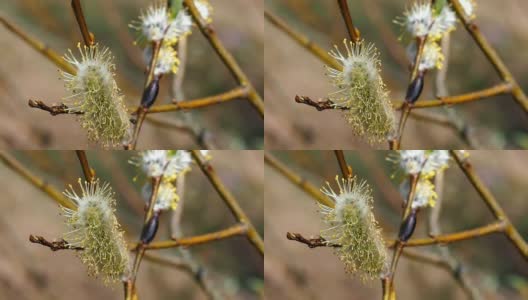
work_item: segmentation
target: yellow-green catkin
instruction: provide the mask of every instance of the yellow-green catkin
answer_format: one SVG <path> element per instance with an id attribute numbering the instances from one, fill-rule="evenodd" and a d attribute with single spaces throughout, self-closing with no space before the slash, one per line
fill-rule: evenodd
<path id="1" fill-rule="evenodd" d="M 355 178 L 339 180 L 336 175 L 339 192 L 334 192 L 329 183 L 321 191 L 335 201 L 335 207 L 331 208 L 323 205 L 320 206 L 323 221 L 330 227 L 321 231 L 321 236 L 326 239 L 329 243 L 342 245 L 334 249 L 335 253 L 344 264 L 347 273 L 357 273 L 363 280 L 381 278 L 388 270 L 388 256 L 385 244 L 380 229 L 372 211 L 373 198 L 371 189 L 365 181 L 360 181 Z"/>
<path id="2" fill-rule="evenodd" d="M 395 131 L 395 118 L 388 92 L 380 74 L 381 63 L 379 59 L 379 53 L 373 44 L 367 44 L 363 41 L 354 43 L 343 40 L 346 51 L 343 55 L 337 46 L 330 53 L 342 66 L 342 71 L 327 66 L 327 75 L 331 78 L 332 84 L 339 90 L 329 95 L 329 99 L 335 103 L 336 107 L 345 108 L 344 115 L 346 119 L 358 136 L 366 137 L 370 143 L 380 142 L 384 140 Z"/>
<path id="3" fill-rule="evenodd" d="M 84 250 L 78 252 L 80 259 L 87 267 L 89 276 L 100 276 L 106 284 L 118 282 L 129 273 L 129 257 L 123 233 L 115 215 L 115 198 L 109 184 L 105 183 L 101 185 L 98 180 L 82 183 L 79 178 L 79 184 L 82 192 L 79 196 L 72 187 L 63 193 L 76 204 L 77 210 L 61 207 L 70 231 L 63 236 L 72 245 L 84 248 Z"/>
<path id="4" fill-rule="evenodd" d="M 62 72 L 66 89 L 72 94 L 68 103 L 70 112 L 80 113 L 81 126 L 87 130 L 88 139 L 100 143 L 104 147 L 110 147 L 117 146 L 128 137 L 130 125 L 129 118 L 123 97 L 114 78 L 115 65 L 113 63 L 113 58 L 108 48 L 100 49 L 98 45 L 88 46 L 78 46 L 81 57 L 79 61 L 71 51 L 64 57 L 67 61 L 76 67 L 76 74 Z"/>

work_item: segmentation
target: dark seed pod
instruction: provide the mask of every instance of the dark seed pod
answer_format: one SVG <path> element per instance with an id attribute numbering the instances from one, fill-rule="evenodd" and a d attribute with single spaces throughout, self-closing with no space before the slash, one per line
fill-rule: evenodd
<path id="1" fill-rule="evenodd" d="M 413 104 L 417 101 L 421 94 L 423 89 L 424 83 L 424 75 L 421 71 L 408 87 L 406 95 L 405 100 L 410 103 Z"/>
<path id="2" fill-rule="evenodd" d="M 402 224 L 399 231 L 399 236 L 398 236 L 400 241 L 405 242 L 411 237 L 415 229 L 416 225 L 416 210 L 413 210 L 410 214 L 405 220 Z"/>
<path id="3" fill-rule="evenodd" d="M 157 232 L 159 225 L 159 214 L 155 213 L 144 227 L 141 234 L 141 238 L 140 239 L 143 244 L 149 244 L 154 238 Z"/>
<path id="4" fill-rule="evenodd" d="M 142 96 L 141 105 L 144 108 L 150 108 L 155 101 L 157 97 L 159 90 L 159 77 L 154 77 L 154 78 L 149 85 L 144 91 Z"/>

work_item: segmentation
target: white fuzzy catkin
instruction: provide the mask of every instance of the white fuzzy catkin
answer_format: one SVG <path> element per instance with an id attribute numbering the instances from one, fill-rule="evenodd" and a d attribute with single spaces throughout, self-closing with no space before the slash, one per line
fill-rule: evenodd
<path id="1" fill-rule="evenodd" d="M 82 194 L 78 195 L 72 187 L 63 193 L 77 205 L 75 210 L 62 207 L 63 214 L 66 218 L 66 223 L 70 230 L 64 237 L 71 245 L 84 248 L 77 252 L 83 263 L 87 266 L 89 275 L 101 277 L 106 284 L 120 281 L 122 276 L 126 276 L 129 271 L 129 259 L 127 247 L 120 225 L 115 216 L 115 200 L 114 195 L 108 183 L 100 184 L 98 180 L 83 183 L 78 179 Z"/>
<path id="2" fill-rule="evenodd" d="M 108 48 L 101 48 L 97 45 L 81 47 L 79 43 L 78 48 L 81 55 L 80 59 L 76 58 L 71 51 L 64 58 L 76 68 L 77 72 L 73 74 L 61 72 L 67 90 L 72 94 L 68 103 L 70 112 L 82 113 L 79 117 L 82 127 L 86 129 L 89 139 L 99 143 L 106 147 L 116 146 L 128 138 L 130 127 L 129 116 L 121 93 L 114 78 L 115 65 L 113 63 L 113 58 Z"/>
<path id="3" fill-rule="evenodd" d="M 358 273 L 362 279 L 373 279 L 382 277 L 388 270 L 388 256 L 385 244 L 380 229 L 372 211 L 372 190 L 365 181 L 360 181 L 355 178 L 341 179 L 335 176 L 339 191 L 335 192 L 329 184 L 321 189 L 323 193 L 335 201 L 335 208 L 319 205 L 323 221 L 330 227 L 321 231 L 321 236 L 331 244 L 342 245 L 334 249 L 335 253 L 345 265 L 345 270 L 349 273 Z"/>
<path id="4" fill-rule="evenodd" d="M 329 99 L 335 103 L 336 107 L 345 108 L 344 115 L 356 134 L 367 138 L 369 142 L 374 143 L 382 141 L 395 131 L 395 119 L 394 114 L 387 90 L 380 74 L 380 65 L 379 54 L 373 44 L 366 44 L 362 41 L 354 43 L 343 40 L 346 51 L 343 55 L 337 46 L 329 54 L 341 64 L 343 70 L 338 70 L 327 66 L 327 74 L 330 78 L 337 91 L 329 95 Z"/>

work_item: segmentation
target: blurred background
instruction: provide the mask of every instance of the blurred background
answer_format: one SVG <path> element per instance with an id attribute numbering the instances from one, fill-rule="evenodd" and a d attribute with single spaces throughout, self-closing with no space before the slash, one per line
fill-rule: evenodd
<path id="1" fill-rule="evenodd" d="M 357 277 L 345 273 L 343 265 L 330 248 L 309 248 L 304 244 L 286 239 L 286 232 L 302 233 L 306 238 L 318 236 L 321 229 L 326 228 L 322 223 L 315 200 L 270 167 L 265 167 L 265 230 L 266 234 L 265 287 L 267 299 L 381 299 L 381 285 L 379 280 L 363 282 Z M 527 262 L 501 233 L 450 244 L 451 253 L 464 264 L 463 269 L 481 292 L 484 300 L 528 299 L 528 273 Z M 526 166 L 528 162 L 528 151 L 470 151 L 469 159 L 477 173 L 491 191 L 524 238 L 528 239 L 528 203 L 526 199 Z M 395 171 L 394 165 L 386 159 L 389 151 L 344 151 L 347 161 L 358 178 L 367 180 L 374 192 L 374 204 L 373 211 L 387 239 L 393 239 L 397 234 L 401 213 L 402 200 L 395 180 L 390 178 Z M 444 234 L 477 227 L 493 221 L 493 216 L 453 160 L 445 173 L 442 206 L 440 214 L 440 228 Z M 446 270 L 402 257 L 399 262 L 395 281 L 398 299 L 462 300 L 467 299 L 462 289 Z M 334 177 L 341 173 L 333 151 L 275 151 L 270 153 L 298 174 L 316 187 L 322 187 L 326 181 L 334 184 Z M 427 237 L 427 221 L 430 208 L 420 211 L 414 237 Z M 413 249 L 436 252 L 435 245 Z"/>
<path id="2" fill-rule="evenodd" d="M 61 237 L 66 228 L 58 206 L 52 199 L 29 183 L 2 163 L 0 167 L 0 187 L 4 195 L 0 205 L 0 288 L 0 299 L 123 299 L 123 287 L 119 284 L 109 287 L 103 285 L 102 281 L 88 276 L 85 267 L 72 251 L 65 250 L 54 252 L 40 245 L 29 243 L 28 238 L 30 234 L 41 235 L 51 240 Z M 263 289 L 263 259 L 245 237 L 239 236 L 224 240 L 187 248 L 197 264 L 201 266 L 217 292 L 225 297 L 221 299 L 258 299 Z M 134 241 L 138 239 L 142 224 L 144 200 L 140 194 L 144 179 L 136 167 L 128 163 L 133 153 L 119 151 L 109 152 L 87 151 L 87 158 L 99 178 L 110 183 L 116 195 L 117 205 L 117 217 L 126 233 L 127 241 Z M 263 163 L 261 151 L 211 151 L 211 164 L 261 234 L 263 230 Z M 192 236 L 220 230 L 235 224 L 235 219 L 197 165 L 193 164 L 192 169 L 186 176 L 184 202 L 181 228 L 183 236 Z M 175 268 L 144 260 L 140 268 L 137 285 L 140 299 L 208 299 L 190 274 Z M 58 190 L 63 192 L 69 184 L 77 186 L 77 179 L 83 175 L 74 151 L 31 151 L 10 153 L 30 171 Z M 160 227 L 156 239 L 160 241 L 169 238 L 170 213 L 161 215 Z M 172 258 L 182 255 L 177 249 L 166 249 L 152 253 Z"/>
<path id="3" fill-rule="evenodd" d="M 295 95 L 311 96 L 314 100 L 325 97 L 334 90 L 324 72 L 323 63 L 266 20 L 265 55 L 265 80 L 266 108 L 265 135 L 267 147 L 274 149 L 358 149 L 370 146 L 355 136 L 338 111 L 318 111 L 307 105 L 294 103 Z M 402 28 L 393 22 L 395 17 L 403 15 L 404 9 L 414 1 L 400 0 L 389 1 L 379 0 L 348 0 L 354 24 L 360 31 L 363 38 L 375 44 L 381 53 L 382 76 L 390 92 L 391 99 L 404 99 L 409 74 L 405 46 L 398 41 Z M 521 0 L 494 1 L 488 0 L 479 0 L 476 9 L 476 23 L 524 89 L 528 91 L 528 52 L 519 50 L 528 44 L 528 19 L 524 16 L 528 8 L 528 2 Z M 453 107 L 451 111 L 457 120 L 464 120 L 479 148 L 492 149 L 528 148 L 527 117 L 510 95 L 503 95 Z M 282 18 L 295 30 L 305 35 L 326 50 L 330 50 L 334 44 L 342 45 L 342 40 L 348 36 L 336 1 L 300 0 L 265 0 L 265 8 Z M 447 76 L 447 87 L 451 96 L 490 87 L 500 82 L 500 78 L 462 25 L 458 24 L 457 29 L 451 36 L 451 51 Z M 409 118 L 403 138 L 403 147 L 410 149 L 460 149 L 466 146 L 453 130 Z M 434 99 L 434 72 L 428 72 L 423 93 L 421 99 Z M 421 111 L 446 116 L 446 108 L 421 109 Z M 383 143 L 373 147 L 386 150 L 387 144 Z"/>
<path id="4" fill-rule="evenodd" d="M 0 47 L 4 57 L 0 63 L 0 102 L 3 108 L 0 113 L 0 146 L 23 149 L 60 149 L 97 148 L 95 144 L 89 143 L 74 116 L 65 115 L 51 116 L 47 112 L 28 107 L 28 99 L 39 99 L 48 104 L 61 102 L 67 94 L 59 77 L 58 68 L 2 26 L 0 30 Z M 98 42 L 110 48 L 116 60 L 118 86 L 124 91 L 127 106 L 139 105 L 144 79 L 144 66 L 142 50 L 132 44 L 137 36 L 128 26 L 131 21 L 138 19 L 141 9 L 146 9 L 153 1 L 142 0 L 82 1 L 89 29 L 93 32 Z M 263 91 L 263 38 L 264 30 L 262 10 L 263 0 L 210 0 L 213 7 L 213 25 L 226 48 L 232 53 L 261 95 Z M 263 122 L 254 108 L 244 100 L 236 100 L 190 112 L 179 111 L 151 115 L 155 119 L 174 123 L 191 118 L 193 123 L 209 132 L 212 143 L 219 149 L 255 149 L 263 147 Z M 39 39 L 61 55 L 69 49 L 75 50 L 77 43 L 82 39 L 70 5 L 70 1 L 56 0 L 9 0 L 0 2 L 0 10 L 4 17 L 28 34 Z M 186 99 L 195 99 L 224 92 L 236 87 L 236 82 L 200 32 L 195 26 L 188 40 L 187 62 L 183 90 Z M 172 147 L 197 149 L 195 141 L 186 132 L 162 127 L 146 121 L 137 148 L 156 149 L 168 149 Z M 164 76 L 156 104 L 169 104 L 171 99 L 169 91 L 172 76 Z"/>

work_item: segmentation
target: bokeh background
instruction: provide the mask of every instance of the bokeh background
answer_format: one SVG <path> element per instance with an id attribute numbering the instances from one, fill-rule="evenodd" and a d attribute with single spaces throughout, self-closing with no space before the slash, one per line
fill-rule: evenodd
<path id="1" fill-rule="evenodd" d="M 324 97 L 334 90 L 325 74 L 323 63 L 272 25 L 266 21 L 265 45 L 266 145 L 273 149 L 358 149 L 370 146 L 355 136 L 338 111 L 317 111 L 312 107 L 293 102 L 295 95 L 304 95 L 316 99 Z M 404 46 L 398 40 L 402 29 L 392 21 L 414 2 L 407 0 L 348 0 L 352 16 L 363 38 L 375 44 L 381 53 L 382 75 L 393 99 L 404 99 L 408 78 L 408 63 Z M 528 91 L 528 54 L 522 50 L 528 43 L 528 21 L 525 15 L 528 10 L 528 2 L 521 0 L 507 0 L 503 1 L 479 0 L 476 11 L 477 15 L 476 23 L 524 89 Z M 471 130 L 471 134 L 480 148 L 491 149 L 508 148 L 506 149 L 527 148 L 527 117 L 510 95 L 503 95 L 457 106 L 451 109 L 456 119 L 465 121 Z M 284 19 L 292 28 L 308 37 L 323 48 L 330 50 L 334 44 L 342 45 L 342 40 L 348 36 L 336 1 L 300 0 L 265 0 L 265 8 Z M 461 24 L 452 35 L 447 82 L 448 91 L 452 95 L 483 89 L 499 83 L 500 79 Z M 404 147 L 410 149 L 426 149 L 443 148 L 460 149 L 466 146 L 452 129 L 409 119 L 402 142 Z M 422 99 L 433 99 L 434 72 L 428 72 Z M 433 108 L 420 111 L 447 115 L 445 108 Z M 373 146 L 379 149 L 387 149 L 387 143 Z"/>
<path id="2" fill-rule="evenodd" d="M 46 112 L 28 107 L 28 99 L 40 99 L 48 104 L 60 102 L 67 95 L 55 66 L 2 26 L 0 30 L 0 47 L 3 57 L 0 63 L 0 103 L 3 108 L 0 113 L 0 146 L 23 149 L 61 149 L 98 148 L 89 142 L 73 116 L 63 115 L 52 117 Z M 128 106 L 138 105 L 141 96 L 144 79 L 144 63 L 141 49 L 133 45 L 136 35 L 127 25 L 137 19 L 141 9 L 146 9 L 153 1 L 142 0 L 82 1 L 88 25 L 99 43 L 109 47 L 116 59 L 118 85 L 123 90 Z M 214 8 L 213 23 L 219 37 L 241 66 L 261 95 L 263 91 L 263 40 L 264 28 L 262 10 L 263 0 L 210 0 Z M 179 111 L 152 115 L 155 119 L 178 123 L 191 117 L 193 124 L 206 129 L 213 144 L 219 149 L 257 149 L 263 146 L 263 121 L 246 100 L 236 100 L 231 102 L 188 112 Z M 70 7 L 70 1 L 54 0 L 9 0 L 0 2 L 0 11 L 4 17 L 32 36 L 38 38 L 60 54 L 66 53 L 68 48 L 74 50 L 81 37 L 75 18 Z M 236 87 L 236 81 L 195 26 L 188 42 L 188 57 L 183 85 L 185 99 L 193 99 L 221 93 Z M 194 140 L 184 132 L 172 129 L 168 129 L 146 122 L 137 145 L 139 149 L 197 148 Z M 170 86 L 171 76 L 164 76 L 156 104 L 170 103 Z"/>
<path id="3" fill-rule="evenodd" d="M 52 199 L 1 163 L 0 168 L 0 184 L 3 194 L 0 211 L 0 299 L 123 299 L 122 284 L 106 287 L 100 280 L 88 276 L 85 267 L 72 251 L 51 252 L 48 248 L 27 241 L 30 234 L 41 235 L 51 240 L 62 236 L 66 228 L 58 206 Z M 217 291 L 227 299 L 259 299 L 263 288 L 263 259 L 245 237 L 239 236 L 224 240 L 188 248 L 197 263 L 201 265 Z M 117 217 L 125 230 L 128 242 L 137 240 L 142 226 L 144 200 L 140 193 L 144 180 L 137 168 L 127 162 L 133 154 L 125 151 L 105 152 L 88 151 L 87 156 L 98 177 L 110 183 L 116 193 L 117 207 Z M 263 160 L 261 151 L 211 151 L 211 163 L 226 186 L 235 196 L 259 232 L 263 233 Z M 193 164 L 192 169 L 186 176 L 184 203 L 181 228 L 183 236 L 191 236 L 223 229 L 235 224 L 235 219 L 197 165 Z M 184 271 L 144 260 L 140 268 L 137 285 L 140 299 L 208 299 L 190 275 Z M 60 191 L 64 190 L 70 184 L 77 186 L 77 179 L 83 175 L 74 151 L 29 151 L 10 153 L 32 172 Z M 160 227 L 156 240 L 169 239 L 170 213 L 161 215 Z M 167 249 L 157 253 L 166 257 L 177 257 L 181 254 L 176 249 Z"/>
<path id="4" fill-rule="evenodd" d="M 270 167 L 265 167 L 265 229 L 266 233 L 265 290 L 267 299 L 381 299 L 381 285 L 379 280 L 362 283 L 359 278 L 345 272 L 342 264 L 329 248 L 310 249 L 303 244 L 286 239 L 286 232 L 297 232 L 307 237 L 319 235 L 320 230 L 325 228 L 321 220 L 315 200 Z M 486 299 L 528 299 L 528 274 L 527 263 L 503 234 L 494 234 L 476 239 L 450 244 L 451 253 L 465 265 L 464 269 Z M 528 203 L 526 199 L 526 167 L 528 163 L 528 151 L 470 151 L 469 159 L 477 173 L 495 196 L 524 238 L 528 239 Z M 391 177 L 395 170 L 394 165 L 386 160 L 389 151 L 344 151 L 347 161 L 358 177 L 367 180 L 374 192 L 374 213 L 387 239 L 393 239 L 397 234 L 401 213 L 402 200 L 396 182 Z M 439 220 L 442 232 L 447 233 L 473 228 L 493 221 L 493 216 L 453 160 L 444 176 L 443 203 Z M 462 300 L 467 298 L 450 273 L 436 267 L 424 264 L 402 257 L 399 262 L 395 281 L 398 299 Z M 333 151 L 273 151 L 273 155 L 298 174 L 317 187 L 323 186 L 326 180 L 334 185 L 334 176 L 341 173 Z M 420 211 L 414 237 L 427 237 L 427 220 L 429 209 Z M 435 251 L 434 246 L 414 248 L 414 250 Z"/>

